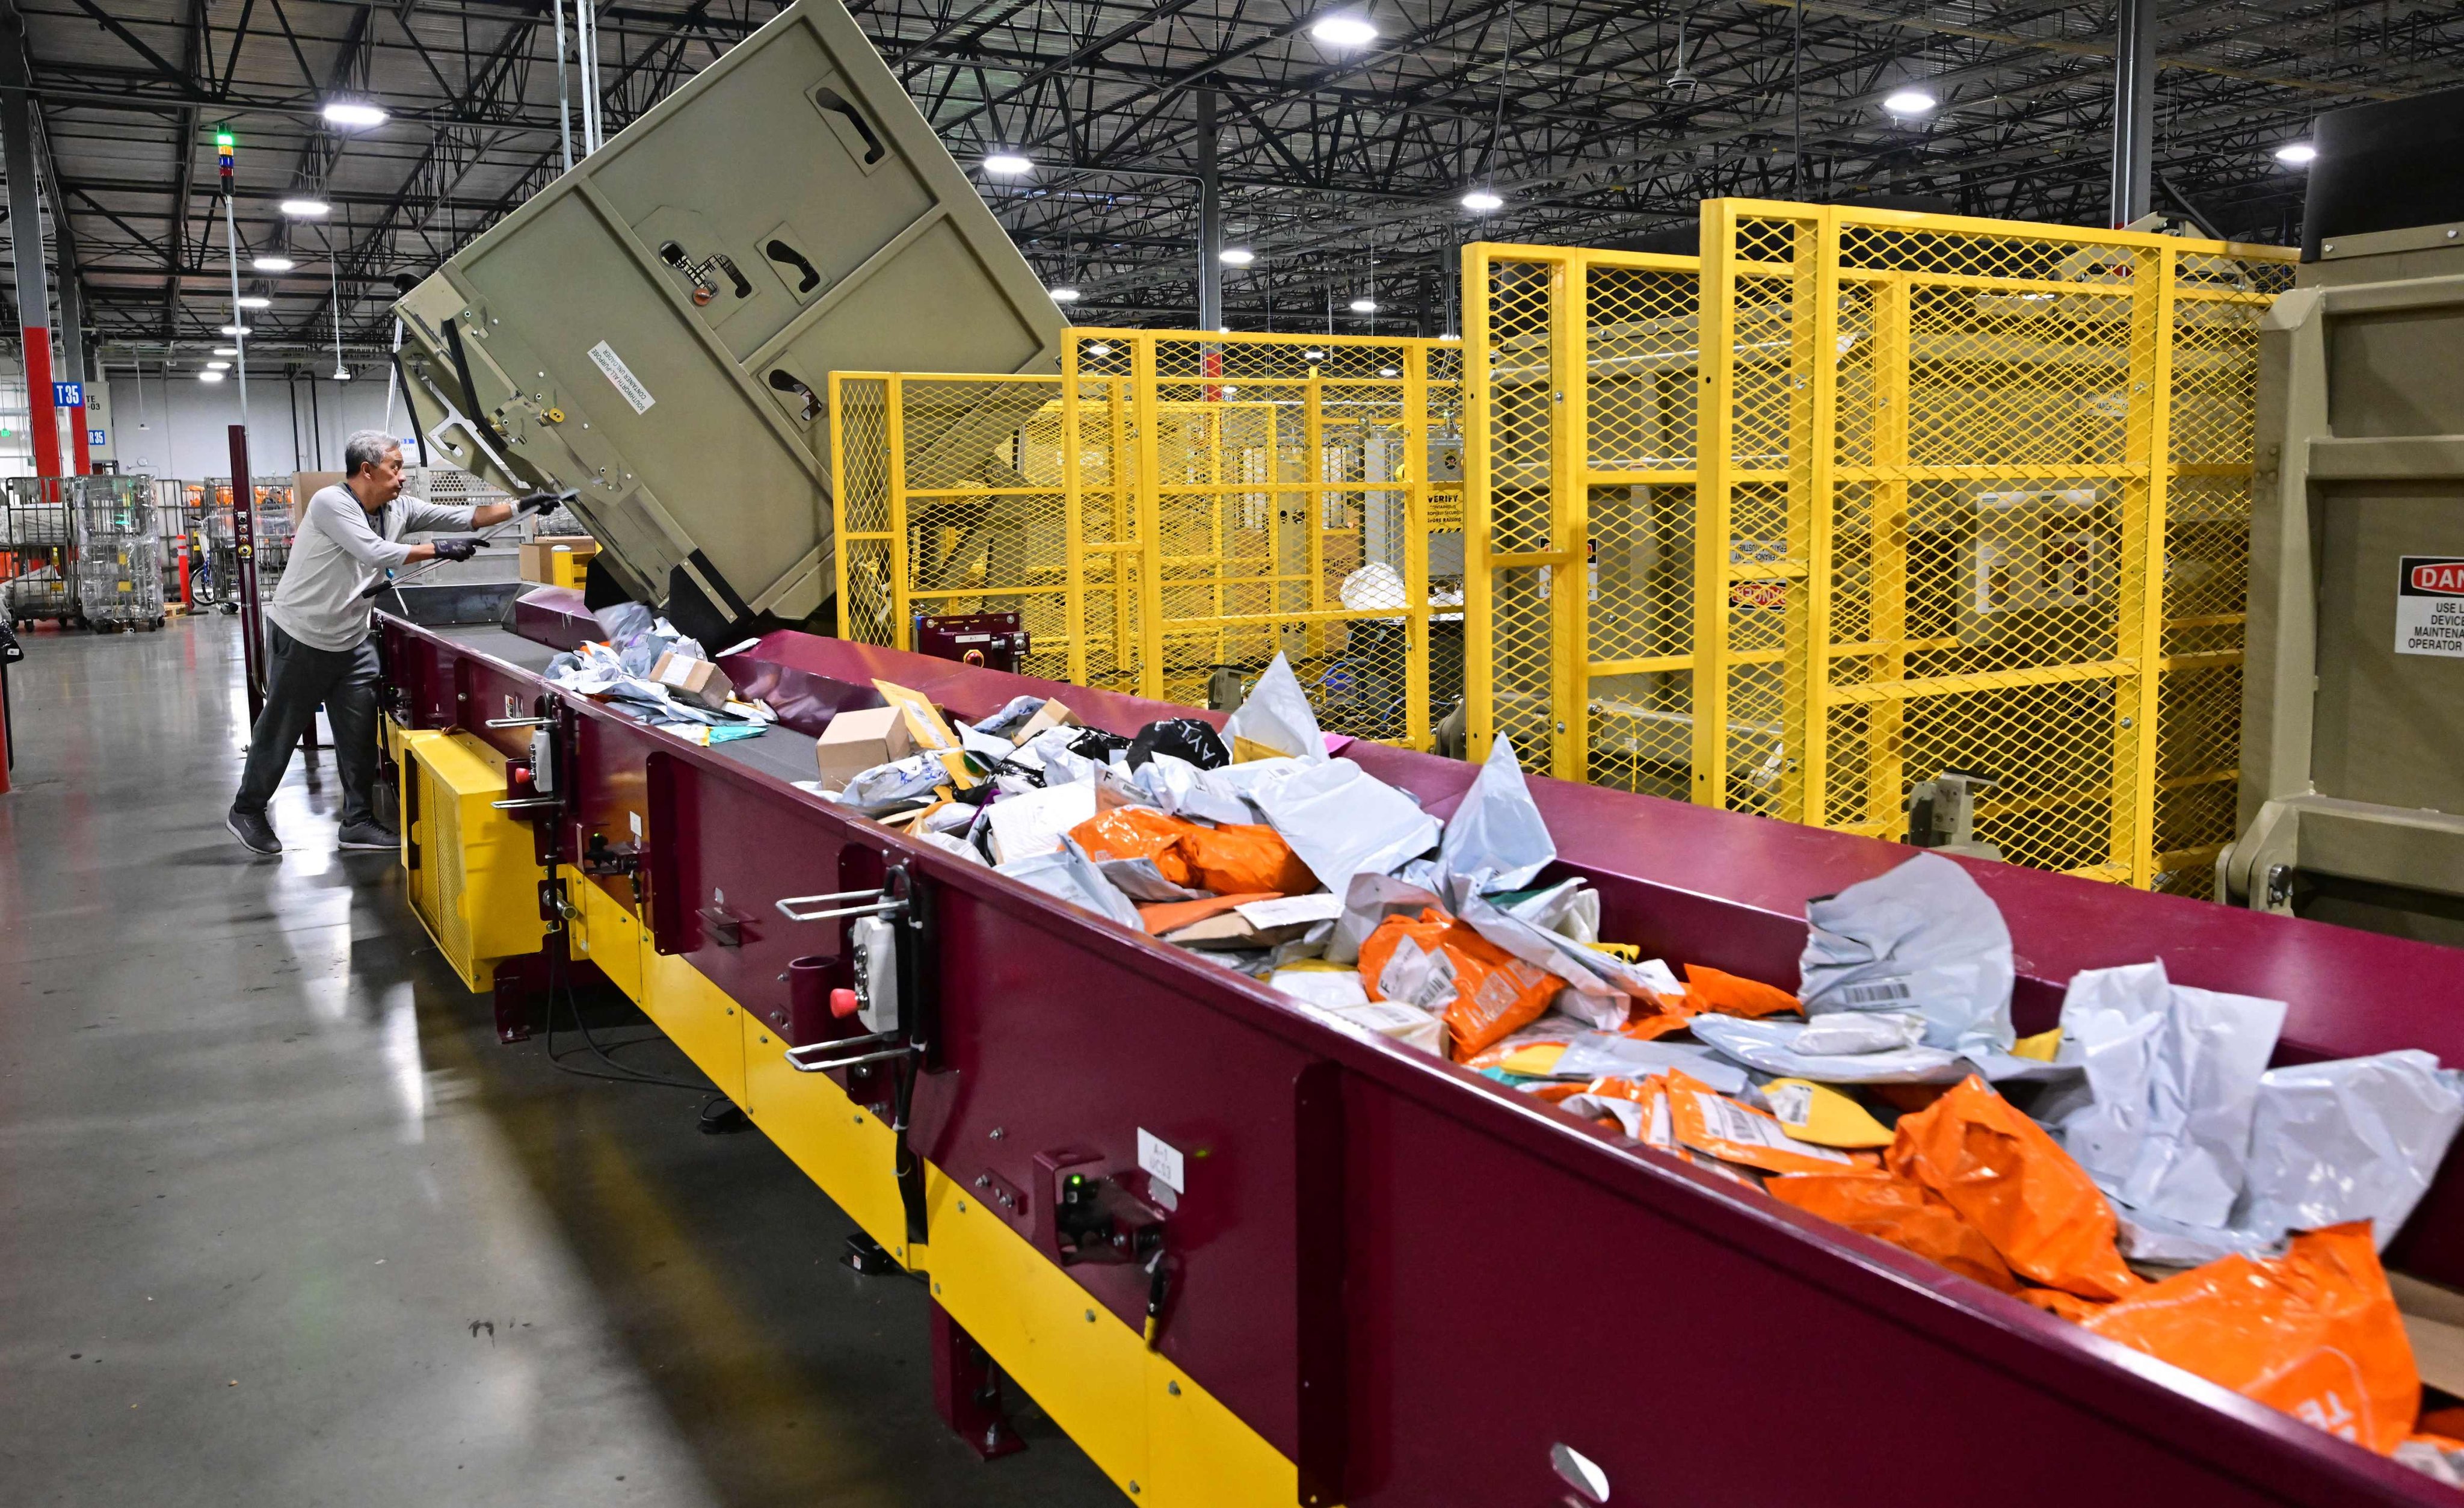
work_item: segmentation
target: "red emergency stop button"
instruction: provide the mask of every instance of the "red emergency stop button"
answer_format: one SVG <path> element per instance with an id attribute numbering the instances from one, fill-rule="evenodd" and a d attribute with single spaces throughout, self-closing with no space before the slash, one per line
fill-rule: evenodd
<path id="1" fill-rule="evenodd" d="M 852 988 L 839 987 L 832 990 L 830 996 L 830 1009 L 833 1017 L 844 1018 L 855 1015 L 859 1009 L 859 999 Z"/>

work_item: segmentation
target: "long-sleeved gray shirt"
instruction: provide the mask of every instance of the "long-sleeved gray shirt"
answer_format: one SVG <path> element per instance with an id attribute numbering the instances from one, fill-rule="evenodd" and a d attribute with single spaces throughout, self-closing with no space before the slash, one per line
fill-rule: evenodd
<path id="1" fill-rule="evenodd" d="M 399 497 L 377 515 L 368 514 L 345 485 L 332 485 L 316 492 L 298 520 L 291 554 L 266 615 L 295 640 L 317 649 L 337 652 L 355 649 L 368 632 L 372 602 L 361 595 L 383 571 L 403 566 L 411 547 L 397 542 L 405 532 L 470 529 L 474 509 L 436 505 Z"/>

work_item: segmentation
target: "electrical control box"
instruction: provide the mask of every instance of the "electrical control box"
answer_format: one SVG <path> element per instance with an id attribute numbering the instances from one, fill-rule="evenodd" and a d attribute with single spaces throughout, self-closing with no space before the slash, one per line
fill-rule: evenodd
<path id="1" fill-rule="evenodd" d="M 895 1031 L 902 1027 L 897 967 L 897 927 L 880 917 L 863 917 L 852 921 L 849 931 L 858 1017 L 868 1031 L 876 1033 Z"/>

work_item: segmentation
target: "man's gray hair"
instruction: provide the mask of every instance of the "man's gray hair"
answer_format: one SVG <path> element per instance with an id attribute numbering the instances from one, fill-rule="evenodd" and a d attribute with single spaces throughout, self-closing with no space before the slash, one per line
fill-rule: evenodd
<path id="1" fill-rule="evenodd" d="M 356 477 L 363 467 L 382 464 L 387 454 L 400 448 L 400 440 L 382 431 L 370 429 L 352 433 L 345 442 L 343 453 L 346 477 Z"/>

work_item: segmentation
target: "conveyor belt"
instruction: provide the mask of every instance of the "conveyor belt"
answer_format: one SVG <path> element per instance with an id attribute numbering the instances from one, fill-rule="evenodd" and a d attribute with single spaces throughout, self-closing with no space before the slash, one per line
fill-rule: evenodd
<path id="1" fill-rule="evenodd" d="M 620 879 L 583 887 L 592 953 L 638 969 L 637 998 L 808 1174 L 936 1290 L 936 1300 L 1141 1504 L 1556 1502 L 1550 1450 L 1569 1444 L 1656 1501 L 1969 1502 L 2073 1508 L 2082 1501 L 2437 1505 L 2449 1491 L 2274 1410 L 2194 1381 L 1925 1262 L 1670 1163 L 1445 1063 L 1309 1017 L 1270 990 L 847 814 L 787 784 L 804 741 L 785 731 L 704 750 L 567 698 L 581 724 L 557 841 L 642 832 L 645 903 Z M 2018 954 L 2021 1030 L 2044 1026 L 2071 969 L 2163 957 L 2177 981 L 2290 1000 L 2283 1057 L 2345 1056 L 2414 1045 L 2464 1063 L 2464 972 L 2453 951 L 1993 865 L 1969 866 L 2008 918 Z M 1767 980 L 1793 978 L 1807 894 L 1832 891 L 1905 856 L 1897 846 L 1558 782 L 1531 782 L 1570 874 L 1601 892 L 1604 935 Z M 841 927 L 778 921 L 773 899 L 870 884 L 885 861 L 905 863 L 935 898 L 941 1055 L 916 1090 L 914 1144 L 928 1161 L 928 1239 L 909 1241 L 875 1079 L 788 1071 L 781 1033 L 790 960 L 844 950 Z M 1155 1349 L 1137 1343 L 1149 1290 L 1135 1268 L 1063 1264 L 1047 1217 L 1060 1167 L 1136 1183 L 1141 1132 L 1202 1157 L 1165 1223 L 1173 1281 Z M 772 634 L 744 661 L 795 671 L 806 700 L 863 697 L 879 675 L 978 717 L 1020 692 L 1061 690 L 1090 724 L 1134 729 L 1154 705 L 804 635 Z M 387 625 L 407 705 L 436 709 L 541 694 L 500 638 Z M 2464 1178 L 2450 1174 L 2428 1196 L 2390 1258 L 2415 1275 L 2464 1287 Z M 1442 814 L 1469 771 L 1428 756 L 1360 747 L 1358 760 Z"/>

